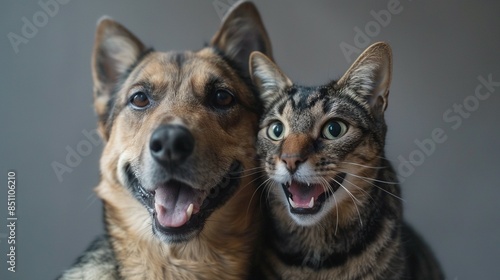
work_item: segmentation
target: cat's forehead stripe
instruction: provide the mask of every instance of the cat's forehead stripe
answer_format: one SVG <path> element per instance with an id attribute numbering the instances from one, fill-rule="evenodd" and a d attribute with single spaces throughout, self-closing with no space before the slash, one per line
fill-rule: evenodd
<path id="1" fill-rule="evenodd" d="M 288 102 L 287 99 L 283 99 L 277 107 L 277 110 L 280 115 L 282 115 L 286 106 Z"/>
<path id="2" fill-rule="evenodd" d="M 336 111 L 341 115 L 355 119 L 361 126 L 368 127 L 371 119 L 370 113 L 368 109 L 350 95 L 333 90 L 331 87 L 324 86 L 318 87 L 309 87 L 295 86 L 287 91 L 287 98 L 274 100 L 271 110 L 267 113 L 272 113 L 273 116 L 287 116 L 291 117 L 296 115 L 298 120 L 311 117 L 314 115 L 322 115 L 329 114 Z"/>
<path id="3" fill-rule="evenodd" d="M 294 86 L 293 92 L 290 92 L 289 99 L 291 103 L 292 109 L 300 111 L 306 110 L 314 106 L 316 102 L 322 98 L 323 92 L 317 90 L 319 88 L 313 87 Z"/>

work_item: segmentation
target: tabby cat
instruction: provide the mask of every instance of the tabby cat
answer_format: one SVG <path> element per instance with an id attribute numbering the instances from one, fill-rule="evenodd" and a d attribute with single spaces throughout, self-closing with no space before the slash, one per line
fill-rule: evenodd
<path id="1" fill-rule="evenodd" d="M 309 87 L 293 84 L 272 61 L 260 53 L 254 52 L 250 58 L 252 77 L 265 107 L 258 136 L 257 149 L 267 176 L 264 182 L 267 208 L 269 219 L 265 234 L 265 251 L 260 259 L 260 272 L 268 279 L 443 279 L 439 265 L 428 247 L 402 219 L 402 203 L 395 173 L 389 162 L 384 156 L 384 146 L 386 131 L 384 112 L 387 107 L 392 67 L 392 57 L 389 45 L 380 42 L 372 45 L 358 58 L 342 78 L 322 86 Z"/>

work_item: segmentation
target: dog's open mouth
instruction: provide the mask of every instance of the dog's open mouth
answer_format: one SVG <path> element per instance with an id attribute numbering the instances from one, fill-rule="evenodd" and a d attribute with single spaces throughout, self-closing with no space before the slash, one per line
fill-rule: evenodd
<path id="1" fill-rule="evenodd" d="M 330 184 L 330 188 L 325 188 L 325 186 L 321 184 L 309 184 L 300 182 L 293 180 L 290 182 L 282 185 L 285 194 L 289 203 L 291 213 L 300 214 L 315 214 L 319 212 L 324 202 L 340 187 L 345 177 L 346 173 L 339 173 Z"/>
<path id="2" fill-rule="evenodd" d="M 133 193 L 139 199 L 152 215 L 153 223 L 153 230 L 157 233 L 165 235 L 170 242 L 180 242 L 185 241 L 191 237 L 193 233 L 199 232 L 203 227 L 204 223 L 211 213 L 225 203 L 236 191 L 243 171 L 241 163 L 236 160 L 230 167 L 228 172 L 223 176 L 218 184 L 209 190 L 201 190 L 176 180 L 170 180 L 163 183 L 153 191 L 149 191 L 143 188 L 137 179 L 129 169 L 127 173 Z"/>

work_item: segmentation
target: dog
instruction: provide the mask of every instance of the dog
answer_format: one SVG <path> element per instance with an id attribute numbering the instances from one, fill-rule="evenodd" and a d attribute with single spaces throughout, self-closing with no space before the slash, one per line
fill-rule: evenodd
<path id="1" fill-rule="evenodd" d="M 106 234 L 98 238 L 77 261 L 60 279 L 242 279 L 248 276 L 256 240 L 260 232 L 258 201 L 251 198 L 254 193 L 252 170 L 257 165 L 254 144 L 257 133 L 260 104 L 249 77 L 248 67 L 249 53 L 259 51 L 272 58 L 271 44 L 256 7 L 250 2 L 238 2 L 227 14 L 218 30 L 207 46 L 198 51 L 160 52 L 149 49 L 127 29 L 110 18 L 101 19 L 98 23 L 92 59 L 95 110 L 98 116 L 98 128 L 106 144 L 100 162 L 102 178 L 95 191 L 103 202 Z"/>

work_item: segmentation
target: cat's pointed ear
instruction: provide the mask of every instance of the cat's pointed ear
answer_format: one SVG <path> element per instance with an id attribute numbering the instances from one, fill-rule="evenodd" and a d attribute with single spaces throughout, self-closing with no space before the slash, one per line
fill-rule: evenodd
<path id="1" fill-rule="evenodd" d="M 222 51 L 227 56 L 241 67 L 244 75 L 249 76 L 248 70 L 249 56 L 253 51 L 259 51 L 272 58 L 272 52 L 271 43 L 258 11 L 253 3 L 244 1 L 239 1 L 229 10 L 223 20 L 221 27 L 211 40 L 211 45 Z"/>
<path id="2" fill-rule="evenodd" d="M 284 94 L 284 90 L 292 86 L 293 84 L 289 78 L 279 69 L 279 67 L 263 54 L 259 52 L 253 52 L 250 57 L 250 71 L 252 80 L 258 91 L 260 98 L 263 102 L 266 108 L 276 96 L 280 94 Z"/>
<path id="3" fill-rule="evenodd" d="M 92 59 L 92 72 L 94 87 L 94 104 L 95 110 L 99 118 L 99 129 L 102 135 L 106 140 L 107 136 L 105 127 L 109 114 L 110 109 L 108 105 L 113 96 L 115 89 L 119 80 L 124 74 L 141 56 L 146 50 L 144 44 L 136 37 L 124 27 L 115 21 L 108 17 L 103 17 L 98 21 Z"/>
<path id="4" fill-rule="evenodd" d="M 361 97 L 362 101 L 369 105 L 372 111 L 375 115 L 383 114 L 388 104 L 388 98 L 392 72 L 392 55 L 390 46 L 383 42 L 378 42 L 367 48 L 358 58 L 344 75 L 337 83 L 338 87 L 345 90 L 349 93 L 354 93 L 356 97 Z"/>

